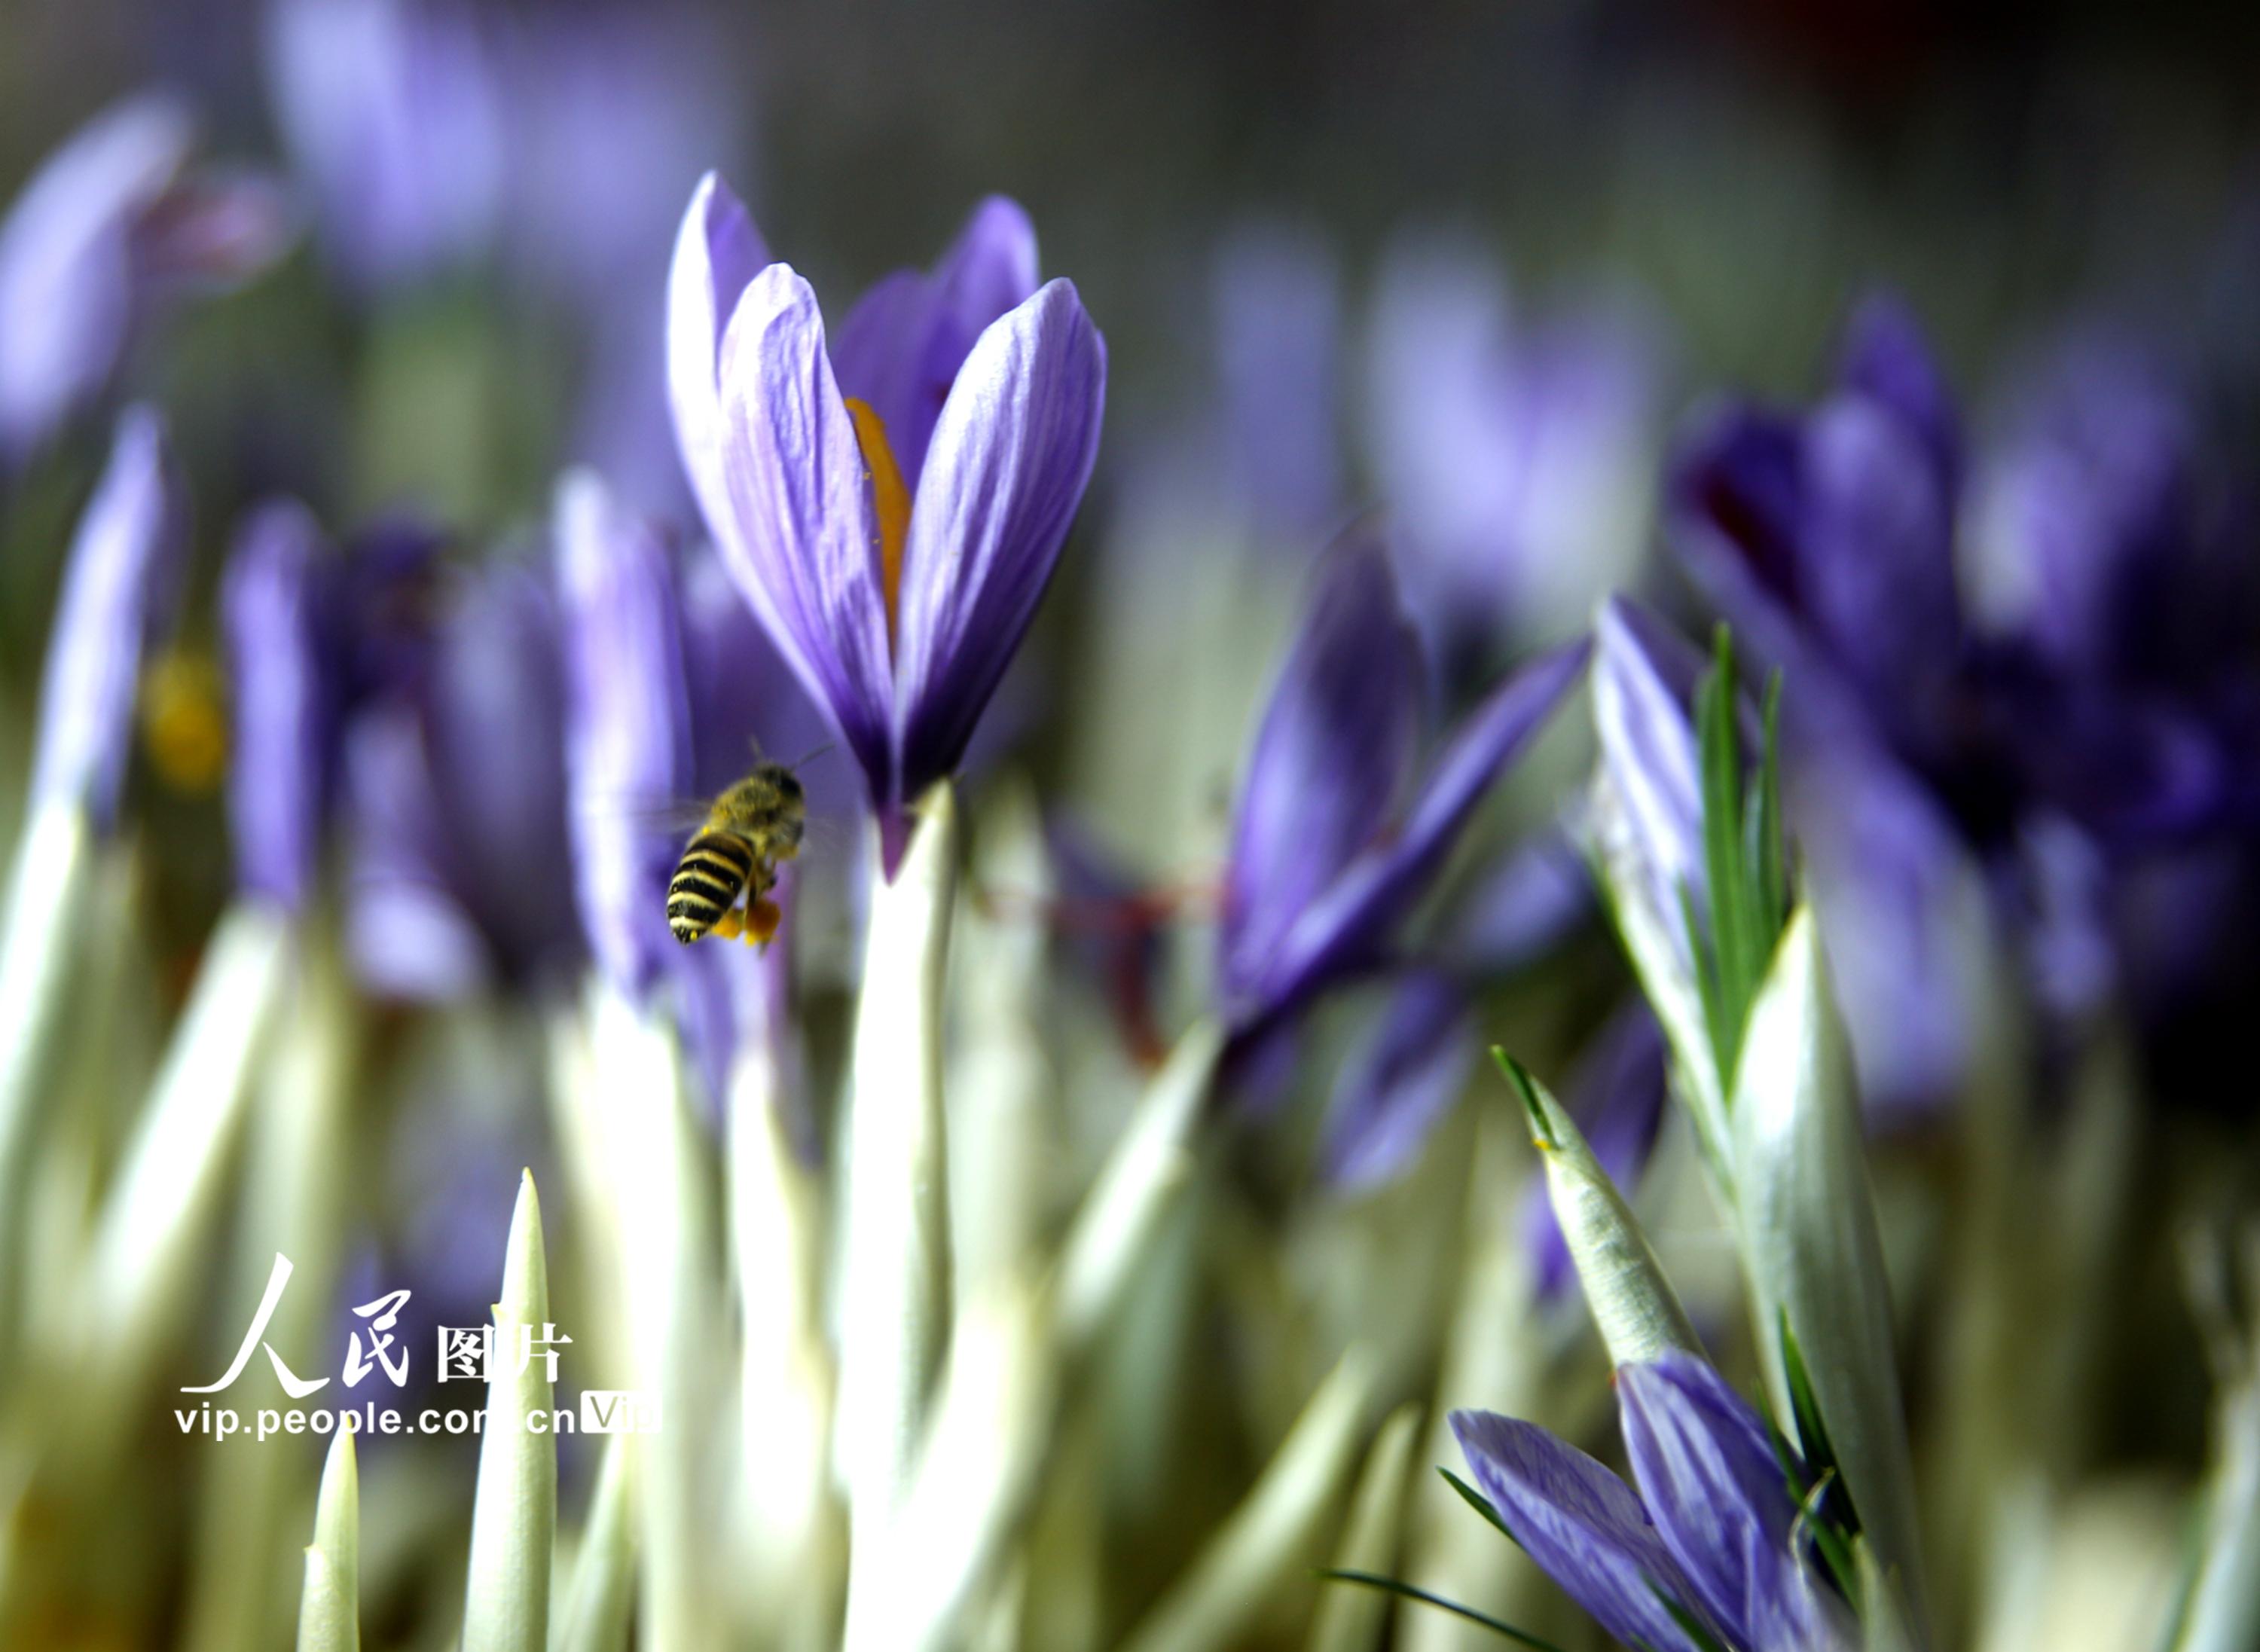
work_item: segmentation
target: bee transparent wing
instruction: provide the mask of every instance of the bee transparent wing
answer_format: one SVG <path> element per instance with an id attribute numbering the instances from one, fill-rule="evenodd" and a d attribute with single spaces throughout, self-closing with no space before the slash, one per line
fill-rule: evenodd
<path id="1" fill-rule="evenodd" d="M 625 797 L 602 800 L 584 805 L 588 813 L 609 822 L 626 823 L 650 838 L 678 840 L 688 837 L 706 823 L 712 810 L 711 801 L 691 798 Z"/>

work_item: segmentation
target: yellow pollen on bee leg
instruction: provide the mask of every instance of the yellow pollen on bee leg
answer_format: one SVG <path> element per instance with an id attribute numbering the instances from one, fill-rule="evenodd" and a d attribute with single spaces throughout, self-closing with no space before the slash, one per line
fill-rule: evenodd
<path id="1" fill-rule="evenodd" d="M 710 932 L 716 938 L 727 940 L 738 937 L 744 926 L 743 913 L 733 906 L 723 913 Z"/>
<path id="2" fill-rule="evenodd" d="M 744 937 L 747 943 L 765 948 L 776 933 L 781 923 L 782 912 L 776 904 L 765 898 L 754 900 L 748 910 L 744 933 Z"/>
<path id="3" fill-rule="evenodd" d="M 852 418 L 870 484 L 874 512 L 878 526 L 881 572 L 890 640 L 893 640 L 897 629 L 903 557 L 912 501 L 881 417 L 866 401 L 848 397 L 844 401 Z"/>

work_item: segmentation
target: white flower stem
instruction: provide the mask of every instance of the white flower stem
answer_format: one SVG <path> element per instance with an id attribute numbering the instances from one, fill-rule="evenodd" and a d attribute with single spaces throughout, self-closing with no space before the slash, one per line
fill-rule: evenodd
<path id="1" fill-rule="evenodd" d="M 208 948 L 139 1121 L 102 1205 L 87 1278 L 88 1370 L 94 1374 L 89 1400 L 103 1410 L 124 1404 L 172 1343 L 195 1298 L 190 1287 L 198 1273 L 256 1063 L 289 976 L 294 931 L 280 912 L 245 900 L 225 913 Z"/>
<path id="2" fill-rule="evenodd" d="M 712 1153 L 686 1091 L 687 1076 L 674 1029 L 663 1015 L 597 983 L 588 998 L 590 1103 L 604 1151 L 604 1187 L 619 1241 L 619 1313 L 633 1385 L 660 1405 L 661 1428 L 643 1442 L 639 1473 L 643 1586 L 638 1608 L 645 1642 L 691 1652 L 719 1646 L 725 1629 L 712 1512 L 724 1492 L 715 1466 L 712 1432 L 724 1412 L 727 1380 L 718 1329 L 724 1322 L 717 1258 Z"/>
<path id="3" fill-rule="evenodd" d="M 332 936 L 325 929 L 302 927 L 301 969 L 254 1086 L 232 1290 L 222 1322 L 230 1328 L 249 1324 L 278 1251 L 295 1264 L 290 1288 L 275 1308 L 265 1339 L 295 1371 L 325 1370 L 336 1351 L 326 1344 L 332 1329 L 355 1030 L 351 990 Z M 310 1465 L 290 1451 L 228 1448 L 211 1455 L 194 1534 L 193 1585 L 182 1645 L 190 1652 L 230 1652 L 274 1641 L 276 1606 L 267 1568 Z"/>
<path id="4" fill-rule="evenodd" d="M 917 826 L 895 880 L 872 877 L 868 934 L 851 1061 L 840 1388 L 833 1459 L 848 1492 L 851 1555 L 845 1643 L 849 1652 L 876 1652 L 890 1581 L 877 1564 L 916 1462 L 926 1403 L 944 1335 L 949 1295 L 948 1179 L 942 1098 L 942 1007 L 955 872 L 955 805 L 947 782 L 919 801 Z"/>
<path id="5" fill-rule="evenodd" d="M 33 809 L 17 848 L 4 914 L 0 914 L 0 1362 L 10 1356 L 23 1311 L 18 1291 L 24 1211 L 29 1185 L 28 1157 L 40 1126 L 41 1102 L 52 1090 L 74 969 L 84 932 L 77 916 L 84 909 L 97 852 L 87 816 L 75 806 L 52 805 Z"/>
<path id="6" fill-rule="evenodd" d="M 757 1623 L 783 1633 L 788 1625 L 836 1613 L 837 1546 L 826 1541 L 829 1484 L 823 1452 L 830 1434 L 834 1379 L 820 1302 L 825 1204 L 817 1174 L 796 1157 L 783 1112 L 776 1062 L 767 1041 L 757 1039 L 740 1053 L 732 1076 L 728 1122 L 730 1229 L 742 1343 L 740 1351 L 739 1502 L 748 1563 L 741 1590 L 749 1613 Z"/>
<path id="7" fill-rule="evenodd" d="M 462 1652 L 547 1652 L 551 1565 L 555 1527 L 556 1466 L 554 1441 L 547 1430 L 554 1396 L 547 1365 L 537 1343 L 527 1358 L 526 1337 L 542 1338 L 550 1324 L 549 1291 L 538 1197 L 530 1172 L 523 1175 L 510 1230 L 500 1301 L 494 1305 L 494 1337 L 472 1521 Z"/>
<path id="8" fill-rule="evenodd" d="M 358 1652 L 359 1543 L 358 1482 L 354 1427 L 340 1427 L 334 1434 L 322 1474 L 316 1508 L 312 1543 L 304 1550 L 304 1570 L 297 1644 L 299 1652 Z"/>

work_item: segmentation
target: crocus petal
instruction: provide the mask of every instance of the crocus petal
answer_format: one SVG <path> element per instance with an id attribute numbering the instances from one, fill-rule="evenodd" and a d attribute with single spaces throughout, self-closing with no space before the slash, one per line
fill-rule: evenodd
<path id="1" fill-rule="evenodd" d="M 1227 871 L 1219 938 L 1219 981 L 1227 999 L 1252 997 L 1297 919 L 1389 819 L 1409 776 L 1420 735 L 1423 669 L 1417 641 L 1399 607 L 1387 555 L 1378 538 L 1360 532 L 1331 556 L 1261 726 L 1244 782 Z"/>
<path id="2" fill-rule="evenodd" d="M 828 727 L 753 613 L 712 546 L 701 543 L 681 557 L 676 574 L 683 673 L 690 719 L 691 765 L 687 791 L 696 797 L 712 796 L 744 775 L 755 754 L 768 752 L 790 762 L 814 754 L 829 737 Z M 825 762 L 802 773 L 812 812 L 853 811 L 856 802 L 845 764 Z"/>
<path id="3" fill-rule="evenodd" d="M 335 718 L 335 697 L 321 629 L 324 605 L 318 583 L 325 547 L 310 512 L 294 501 L 265 504 L 249 518 L 240 533 L 224 578 L 220 605 L 233 686 L 235 713 L 228 797 L 240 884 L 296 911 L 303 908 L 316 868 L 329 776 L 327 754 Z"/>
<path id="4" fill-rule="evenodd" d="M 0 457 L 19 458 L 106 384 L 125 349 L 137 304 L 136 233 L 144 215 L 166 194 L 187 159 L 193 133 L 186 111 L 167 97 L 146 94 L 113 107 L 91 122 L 41 166 L 0 226 Z"/>
<path id="5" fill-rule="evenodd" d="M 491 983 L 497 972 L 476 921 L 456 897 L 446 827 L 412 707 L 398 704 L 372 711 L 350 728 L 345 745 L 345 776 L 351 826 L 347 880 L 347 947 L 358 976 L 375 992 L 419 1001 L 440 1002 L 465 997 Z"/>
<path id="6" fill-rule="evenodd" d="M 992 197 L 981 203 L 930 275 L 898 271 L 874 286 L 844 323 L 833 355 L 843 390 L 870 404 L 885 422 L 893 452 L 908 484 L 915 490 L 940 414 L 970 349 L 991 323 L 1024 303 L 1038 288 L 1035 232 L 1023 210 L 1008 197 Z"/>
<path id="7" fill-rule="evenodd" d="M 554 527 L 564 630 L 566 745 L 576 885 L 583 926 L 599 966 L 621 991 L 640 994 L 656 979 L 674 943 L 662 917 L 675 844 L 640 822 L 636 812 L 678 797 L 687 780 L 690 742 L 672 570 L 666 548 L 648 525 L 626 517 L 593 472 L 569 475 L 558 488 Z"/>
<path id="8" fill-rule="evenodd" d="M 1783 1470 L 1761 1418 L 1707 1363 L 1688 1354 L 1667 1353 L 1655 1361 L 1627 1364 L 1618 1373 L 1620 1420 L 1634 1474 L 1649 1512 L 1704 1609 L 1739 1646 L 1752 1644 L 1751 1623 L 1766 1602 L 1776 1613 L 1792 1598 L 1810 1599 L 1789 1586 L 1800 1565 L 1789 1546 L 1797 1508 L 1786 1487 Z"/>
<path id="9" fill-rule="evenodd" d="M 1463 898 L 1455 902 L 1439 943 L 1441 956 L 1455 969 L 1481 979 L 1497 978 L 1533 965 L 1577 931 L 1594 911 L 1594 888 L 1589 863 L 1565 827 L 1556 824 L 1515 847 L 1480 876 Z"/>
<path id="10" fill-rule="evenodd" d="M 1343 322 L 1339 261 L 1328 241 L 1312 231 L 1278 225 L 1250 225 L 1228 236 L 1218 251 L 1210 283 L 1225 439 L 1229 447 L 1237 493 L 1254 506 L 1259 529 L 1291 543 L 1336 515 L 1341 496 L 1340 350 Z"/>
<path id="11" fill-rule="evenodd" d="M 1941 490 L 1950 498 L 1957 491 L 1962 470 L 1962 439 L 1952 392 L 1911 310 L 1896 296 L 1878 292 L 1863 301 L 1848 325 L 1836 375 L 1841 387 L 1888 409 L 1920 443 L 1941 483 Z"/>
<path id="12" fill-rule="evenodd" d="M 483 252 L 497 226 L 504 165 L 501 96 L 486 43 L 467 7 L 407 0 L 277 0 L 270 13 L 265 45 L 270 95 L 285 143 L 312 190 L 326 249 L 346 276 L 362 287 L 419 279 Z"/>
<path id="13" fill-rule="evenodd" d="M 439 637 L 419 705 L 421 738 L 443 832 L 442 862 L 454 897 L 476 920 L 499 977 L 521 984 L 557 974 L 578 960 L 582 948 L 578 918 L 555 876 L 528 869 L 561 869 L 571 864 L 564 767 L 561 662 L 557 614 L 550 583 L 523 564 L 491 563 L 468 588 Z"/>
<path id="14" fill-rule="evenodd" d="M 1698 1652 L 1695 1644 L 1672 1618 L 1658 1591 L 1691 1608 L 1694 1599 L 1640 1500 L 1620 1479 L 1592 1458 L 1534 1425 L 1488 1412 L 1456 1410 L 1448 1419 L 1474 1478 L 1518 1542 L 1554 1581 L 1618 1641 L 1658 1652 Z"/>
<path id="15" fill-rule="evenodd" d="M 1883 407 L 1864 398 L 1840 397 L 1822 405 L 1806 424 L 1802 446 L 1806 517 L 1798 541 L 1801 609 L 1843 667 L 1879 703 L 1928 698 L 1923 692 L 1954 660 L 1961 629 L 1953 553 L 1950 494 L 1918 433 Z"/>
<path id="16" fill-rule="evenodd" d="M 1266 1014 L 1280 1013 L 1331 979 L 1373 965 L 1384 954 L 1393 933 L 1437 874 L 1465 823 L 1493 780 L 1541 729 L 1583 671 L 1590 649 L 1583 640 L 1549 650 L 1509 676 L 1463 723 L 1425 778 L 1400 829 L 1360 854 L 1294 924 L 1271 960 L 1255 997 Z"/>
<path id="17" fill-rule="evenodd" d="M 1663 915 L 1684 949 L 1684 925 L 1677 921 L 1683 889 L 1699 913 L 1707 909 L 1701 845 L 1701 799 L 1697 744 L 1690 707 L 1705 668 L 1700 655 L 1657 617 L 1634 603 L 1614 597 L 1603 606 L 1596 625 L 1594 713 L 1600 757 L 1622 809 L 1654 910 Z"/>
<path id="18" fill-rule="evenodd" d="M 684 466 L 710 526 L 719 536 L 730 518 L 721 460 L 725 423 L 718 385 L 724 331 L 747 282 L 772 261 L 745 207 L 718 174 L 709 173 L 697 183 L 678 232 L 669 276 L 667 325 L 668 392 Z"/>
<path id="19" fill-rule="evenodd" d="M 164 421 L 155 411 L 138 405 L 122 415 L 108 465 L 84 511 L 74 540 L 46 661 L 32 793 L 35 800 L 82 806 L 105 830 L 114 817 L 125 769 L 143 656 L 169 604 L 185 542 L 185 501 L 171 463 Z"/>
<path id="20" fill-rule="evenodd" d="M 983 709 L 1033 618 L 1095 461 L 1105 398 L 1106 350 L 1070 282 L 1055 280 L 988 328 L 969 354 L 940 418 L 912 508 L 903 564 L 895 741 L 898 805 L 910 799 L 956 767 Z"/>
<path id="21" fill-rule="evenodd" d="M 1937 806 L 1913 776 L 1864 742 L 1842 741 L 1831 747 L 1800 751 L 1787 775 L 1786 810 L 1838 980 L 1864 1105 L 1872 1119 L 1931 1108 L 1959 1094 L 1975 1041 L 1977 1008 L 1984 1003 L 1989 948 L 1977 870 Z"/>
<path id="22" fill-rule="evenodd" d="M 1343 1191 L 1356 1192 L 1384 1184 L 1409 1167 L 1463 1090 L 1476 1053 L 1472 1015 L 1464 994 L 1448 976 L 1424 969 L 1412 974 L 1398 988 L 1362 1047 L 1351 1058 L 1337 1087 L 1321 1156 L 1327 1182 Z"/>
<path id="23" fill-rule="evenodd" d="M 714 524 L 726 564 L 769 635 L 863 769 L 874 809 L 884 812 L 891 803 L 889 731 L 894 697 L 886 602 L 881 587 L 876 520 L 863 454 L 826 353 L 822 324 L 812 291 L 790 266 L 773 263 L 748 284 L 725 333 L 720 388 L 726 433 L 723 463 L 727 515 Z"/>

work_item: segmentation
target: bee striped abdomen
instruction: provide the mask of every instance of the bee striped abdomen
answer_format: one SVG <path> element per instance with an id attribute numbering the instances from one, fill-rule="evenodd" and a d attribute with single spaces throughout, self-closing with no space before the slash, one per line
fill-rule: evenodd
<path id="1" fill-rule="evenodd" d="M 670 929 L 679 941 L 690 943 L 710 932 L 733 905 L 755 869 L 753 849 L 737 836 L 706 829 L 692 837 L 669 885 L 667 912 Z"/>

